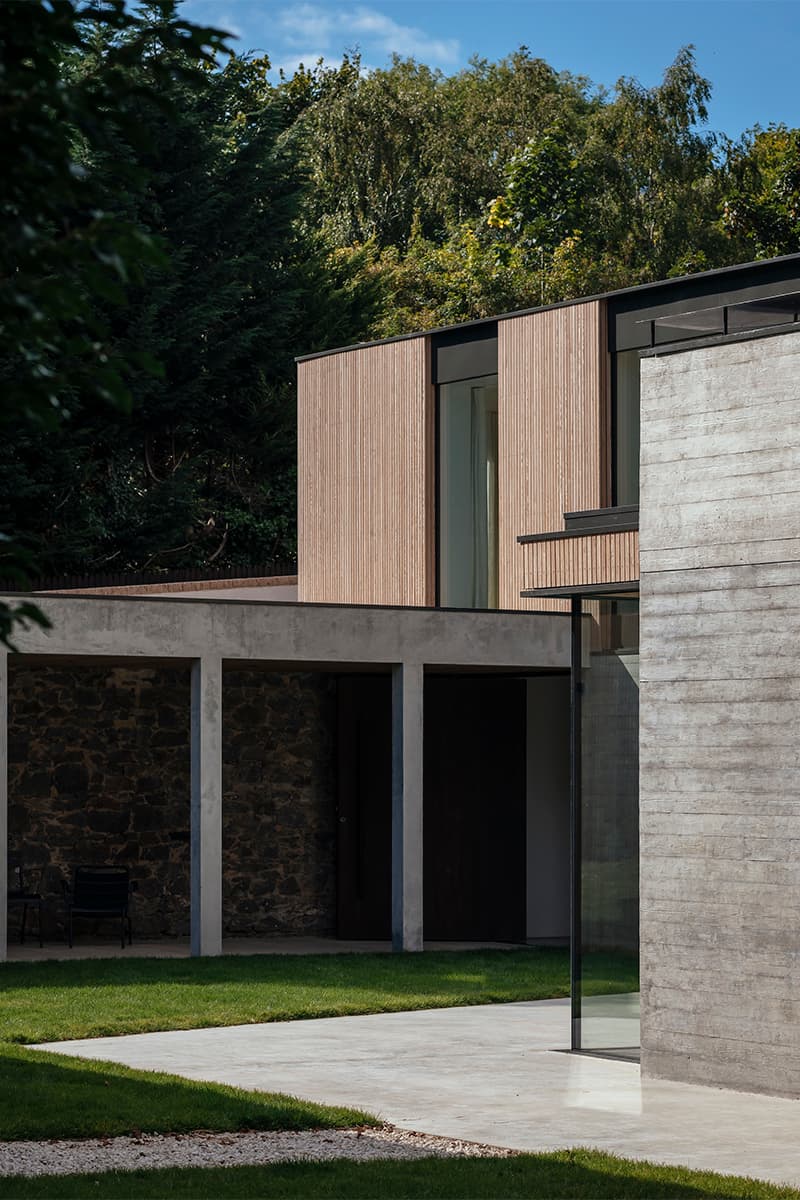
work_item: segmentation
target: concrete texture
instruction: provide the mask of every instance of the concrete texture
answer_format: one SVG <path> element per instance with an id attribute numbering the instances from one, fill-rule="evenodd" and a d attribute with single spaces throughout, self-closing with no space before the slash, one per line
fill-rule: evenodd
<path id="1" fill-rule="evenodd" d="M 393 668 L 392 677 L 392 943 L 396 951 L 420 951 L 423 947 L 423 778 L 424 673 L 421 665 L 407 663 Z"/>
<path id="2" fill-rule="evenodd" d="M 800 760 L 797 737 L 800 720 L 797 650 L 800 621 L 800 335 L 793 333 L 687 351 L 642 361 L 641 624 L 641 772 L 640 776 L 642 1067 L 650 1075 L 800 1095 L 800 968 L 798 926 L 800 907 Z"/>
<path id="3" fill-rule="evenodd" d="M 191 760 L 190 847 L 191 930 L 190 941 L 193 955 L 220 955 L 222 948 L 222 663 L 219 658 L 208 655 L 193 662 L 191 673 L 191 720 L 190 753 Z"/>
<path id="4" fill-rule="evenodd" d="M 269 662 L 281 665 L 387 665 L 405 662 L 459 669 L 564 669 L 570 667 L 569 615 L 552 613 L 495 612 L 185 599 L 181 597 L 40 596 L 35 602 L 54 624 L 48 633 L 35 628 L 15 633 L 15 643 L 23 654 L 197 659 L 213 653 L 227 662 Z"/>
<path id="5" fill-rule="evenodd" d="M 619 1155 L 800 1185 L 799 1104 L 794 1101 L 661 1081 L 641 1082 L 637 1064 L 558 1052 L 569 1044 L 569 1001 L 525 1003 L 150 1034 L 61 1043 L 46 1047 L 67 1054 L 253 1088 L 283 1091 L 321 1102 L 350 1105 L 370 1110 L 402 1128 L 533 1151 L 576 1146 L 596 1147 Z"/>

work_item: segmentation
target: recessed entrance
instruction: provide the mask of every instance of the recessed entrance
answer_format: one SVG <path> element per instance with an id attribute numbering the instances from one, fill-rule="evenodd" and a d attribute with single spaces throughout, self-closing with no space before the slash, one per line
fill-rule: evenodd
<path id="1" fill-rule="evenodd" d="M 545 751 L 531 737 L 528 703 L 529 681 L 517 676 L 427 675 L 425 683 L 424 788 L 424 927 L 426 940 L 525 942 L 540 920 L 551 941 L 567 935 L 567 721 Z M 387 676 L 347 676 L 338 679 L 338 936 L 348 938 L 387 938 L 391 923 L 391 682 Z M 526 769 L 530 753 L 554 760 L 538 774 L 550 782 L 550 795 L 530 788 L 538 773 Z M 566 707 L 565 679 L 560 675 L 535 681 L 551 685 L 550 703 Z M 547 858 L 541 839 L 547 839 L 551 855 L 563 857 L 562 870 L 549 870 L 544 889 L 541 863 Z M 539 704 L 545 694 L 540 685 L 535 695 Z M 538 911 L 531 918 L 531 896 Z M 531 838 L 531 821 L 540 833 Z M 529 877 L 535 863 L 536 879 Z"/>

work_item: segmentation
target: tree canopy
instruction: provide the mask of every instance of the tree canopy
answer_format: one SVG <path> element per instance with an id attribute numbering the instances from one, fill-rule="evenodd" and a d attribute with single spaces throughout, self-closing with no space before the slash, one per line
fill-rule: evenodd
<path id="1" fill-rule="evenodd" d="M 699 73 L 691 47 L 682 50 L 654 88 L 625 77 L 608 93 L 584 77 L 561 73 L 523 47 L 497 63 L 478 58 L 451 76 L 407 58 L 365 73 L 356 54 L 336 66 L 314 63 L 275 83 L 268 58 L 235 56 L 221 33 L 183 22 L 176 0 L 155 0 L 133 11 L 122 1 L 33 0 L 0 7 L 0 149 L 15 168 L 0 179 L 0 380 L 4 397 L 0 451 L 0 528 L 10 532 L 0 570 L 7 579 L 27 566 L 48 572 L 222 566 L 294 554 L 294 355 L 800 249 L 800 129 L 755 127 L 733 143 L 706 130 L 711 84 Z"/>

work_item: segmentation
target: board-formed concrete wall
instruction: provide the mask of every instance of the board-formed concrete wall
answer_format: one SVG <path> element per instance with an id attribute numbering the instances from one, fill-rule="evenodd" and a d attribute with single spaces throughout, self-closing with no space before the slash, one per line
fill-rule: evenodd
<path id="1" fill-rule="evenodd" d="M 800 1093 L 800 685 L 800 336 L 791 333 L 642 360 L 641 620 L 641 931 L 643 1072 L 653 1076 L 795 1095 Z"/>

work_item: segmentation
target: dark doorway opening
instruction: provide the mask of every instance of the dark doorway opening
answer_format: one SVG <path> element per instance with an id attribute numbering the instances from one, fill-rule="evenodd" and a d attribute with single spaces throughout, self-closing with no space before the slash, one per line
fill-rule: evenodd
<path id="1" fill-rule="evenodd" d="M 424 920 L 427 940 L 525 941 L 526 933 L 526 685 L 523 679 L 510 677 L 430 675 L 425 681 Z M 385 939 L 390 936 L 391 890 L 391 682 L 389 676 L 341 676 L 338 694 L 338 936 L 345 938 Z"/>

